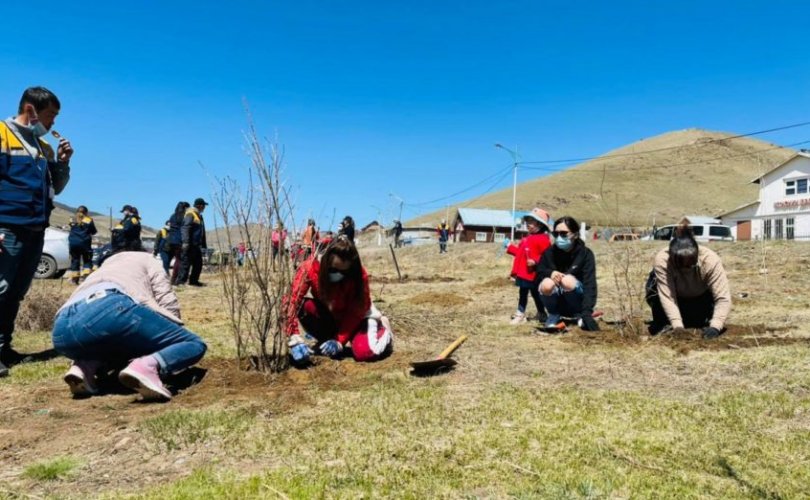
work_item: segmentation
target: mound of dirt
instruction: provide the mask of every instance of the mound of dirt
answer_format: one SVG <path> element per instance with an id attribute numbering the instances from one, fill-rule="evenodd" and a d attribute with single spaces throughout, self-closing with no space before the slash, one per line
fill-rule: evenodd
<path id="1" fill-rule="evenodd" d="M 451 293 L 429 292 L 425 292 L 412 297 L 407 301 L 416 305 L 426 305 L 442 307 L 450 307 L 462 305 L 468 303 L 469 299 Z"/>
<path id="2" fill-rule="evenodd" d="M 460 279 L 447 276 L 440 276 L 436 275 L 430 276 L 413 276 L 403 275 L 402 281 L 394 277 L 378 276 L 371 276 L 370 279 L 372 283 L 388 284 L 405 283 L 446 283 L 460 281 Z"/>
<path id="3" fill-rule="evenodd" d="M 508 285 L 512 285 L 513 283 L 509 278 L 504 276 L 505 277 L 496 277 L 488 280 L 484 282 L 478 283 L 474 285 L 474 289 L 481 290 L 485 290 L 495 288 L 502 288 Z"/>
<path id="4" fill-rule="evenodd" d="M 643 325 L 634 325 L 635 328 L 608 326 L 597 332 L 587 332 L 576 329 L 569 334 L 562 337 L 563 341 L 591 347 L 612 346 L 630 348 L 655 345 L 668 347 L 684 355 L 694 350 L 703 351 L 713 351 L 735 349 L 744 349 L 778 345 L 803 345 L 810 346 L 810 338 L 788 336 L 789 328 L 768 326 L 761 325 L 728 325 L 724 334 L 715 339 L 703 339 L 699 329 L 683 329 L 651 337 Z"/>

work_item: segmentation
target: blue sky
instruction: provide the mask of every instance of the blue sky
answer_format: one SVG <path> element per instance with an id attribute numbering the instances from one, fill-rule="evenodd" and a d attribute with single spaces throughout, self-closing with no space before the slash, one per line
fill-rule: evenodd
<path id="1" fill-rule="evenodd" d="M 804 2 L 504 1 L 313 2 L 231 1 L 53 2 L 45 0 L 35 7 L 19 2 L 4 6 L 6 50 L 0 52 L 0 103 L 11 117 L 24 87 L 43 84 L 59 95 L 63 108 L 55 128 L 74 143 L 73 179 L 58 200 L 102 212 L 130 203 L 139 206 L 146 224 L 161 225 L 179 199 L 210 198 L 212 176 L 242 175 L 247 164 L 242 137 L 246 122 L 242 102 L 247 98 L 259 130 L 266 136 L 277 134 L 286 151 L 286 167 L 300 217 L 317 216 L 322 228 L 350 213 L 361 226 L 377 216 L 378 206 L 387 224 L 399 211 L 391 192 L 406 200 L 404 219 L 445 204 L 414 206 L 462 189 L 509 165 L 511 158 L 492 144 L 518 147 L 525 161 L 596 155 L 644 137 L 691 126 L 741 133 L 810 120 L 810 39 Z M 784 144 L 810 139 L 810 126 L 762 136 L 766 140 Z M 487 183 L 449 203 L 481 194 L 493 185 Z M 544 173 L 523 171 L 521 181 Z M 510 177 L 493 188 L 510 186 Z"/>

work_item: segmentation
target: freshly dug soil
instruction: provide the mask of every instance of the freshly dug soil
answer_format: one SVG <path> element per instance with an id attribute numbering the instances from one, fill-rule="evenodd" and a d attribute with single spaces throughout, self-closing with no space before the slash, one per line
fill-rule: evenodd
<path id="1" fill-rule="evenodd" d="M 562 336 L 563 341 L 590 347 L 607 345 L 620 347 L 635 348 L 643 346 L 662 345 L 670 348 L 681 354 L 687 354 L 692 350 L 712 351 L 734 349 L 744 349 L 778 345 L 805 345 L 810 347 L 810 338 L 789 336 L 789 327 L 777 327 L 759 324 L 755 325 L 728 325 L 726 330 L 719 338 L 708 340 L 701 338 L 701 329 L 683 329 L 651 337 L 647 332 L 646 325 L 639 322 L 630 327 L 626 325 L 622 328 L 610 325 L 601 325 L 602 330 L 598 332 L 586 332 L 574 327 L 569 327 L 569 333 Z"/>

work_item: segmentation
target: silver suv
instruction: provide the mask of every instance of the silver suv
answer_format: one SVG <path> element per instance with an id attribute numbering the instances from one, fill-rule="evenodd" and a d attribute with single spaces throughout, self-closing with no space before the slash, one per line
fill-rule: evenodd
<path id="1" fill-rule="evenodd" d="M 697 241 L 707 242 L 708 241 L 734 241 L 730 227 L 720 224 L 694 224 L 690 226 Z M 649 239 L 656 240 L 663 240 L 668 241 L 673 238 L 674 232 L 678 225 L 668 225 L 657 229 Z"/>

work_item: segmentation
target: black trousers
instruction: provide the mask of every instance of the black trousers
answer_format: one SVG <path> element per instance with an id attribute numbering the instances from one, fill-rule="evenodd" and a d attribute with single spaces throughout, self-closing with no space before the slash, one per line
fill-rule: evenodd
<path id="1" fill-rule="evenodd" d="M 79 246 L 70 246 L 69 251 L 71 262 L 70 270 L 74 272 L 74 276 L 78 276 L 81 268 L 87 269 L 88 271 L 92 270 L 93 264 L 93 253 L 91 247 Z"/>
<path id="2" fill-rule="evenodd" d="M 192 284 L 199 283 L 199 279 L 202 269 L 202 255 L 201 248 L 196 246 L 189 246 L 188 250 L 182 254 L 181 261 L 181 268 L 177 279 L 177 283 L 180 284 L 188 282 Z"/>
<path id="3" fill-rule="evenodd" d="M 709 290 L 700 296 L 691 298 L 678 297 L 677 302 L 683 323 L 685 328 L 702 328 L 708 325 L 714 313 L 714 298 Z M 657 291 L 657 284 L 652 274 L 645 288 L 646 302 L 651 307 L 653 319 L 652 329 L 659 329 L 670 324 L 669 320 L 661 304 L 660 298 Z"/>

